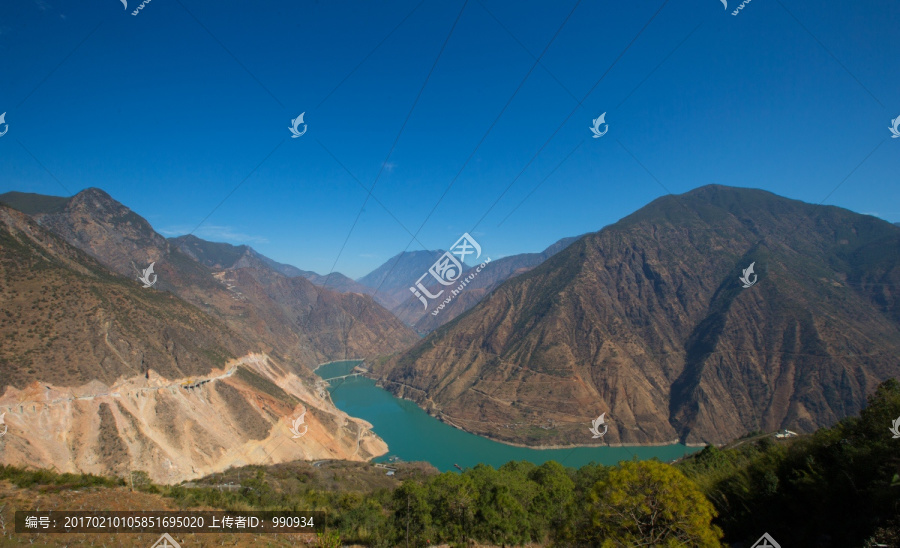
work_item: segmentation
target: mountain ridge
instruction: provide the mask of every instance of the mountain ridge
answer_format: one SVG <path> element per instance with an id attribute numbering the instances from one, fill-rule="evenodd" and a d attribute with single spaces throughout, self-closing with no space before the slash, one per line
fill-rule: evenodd
<path id="1" fill-rule="evenodd" d="M 881 380 L 898 372 L 895 356 L 900 354 L 899 300 L 886 288 L 900 286 L 900 230 L 883 221 L 830 206 L 815 206 L 757 190 L 708 185 L 682 195 L 662 197 L 599 232 L 585 236 L 531 270 L 504 282 L 475 306 L 373 371 L 394 394 L 412 399 L 436 415 L 476 433 L 507 442 L 541 446 L 592 443 L 584 435 L 591 420 L 605 411 L 612 422 L 603 443 L 657 443 L 675 439 L 688 443 L 716 442 L 754 430 L 788 427 L 808 431 L 859 410 L 867 393 Z M 751 289 L 742 289 L 737 277 L 752 262 L 759 278 Z M 494 426 L 514 423 L 526 424 L 516 432 Z M 549 419 L 558 427 L 541 430 Z"/>
<path id="2" fill-rule="evenodd" d="M 4 463 L 46 467 L 63 471 L 124 475 L 133 470 L 144 470 L 157 482 L 174 483 L 237 465 L 282 462 L 299 458 L 343 458 L 360 461 L 387 452 L 386 444 L 371 432 L 371 425 L 337 410 L 318 378 L 309 369 L 287 367 L 256 351 L 257 343 L 230 329 L 225 323 L 171 293 L 142 287 L 137 281 L 117 275 L 93 257 L 41 226 L 27 214 L 0 204 L 0 298 L 4 304 L 0 318 L 0 409 L 5 421 L 2 451 Z M 309 433 L 298 440 L 291 437 L 287 420 L 304 412 Z"/>
<path id="3" fill-rule="evenodd" d="M 217 318 L 247 339 L 265 343 L 263 350 L 289 363 L 297 363 L 309 368 L 329 360 L 388 354 L 417 340 L 415 334 L 369 297 L 352 293 L 343 294 L 316 286 L 304 277 L 286 277 L 269 267 L 252 248 L 207 242 L 193 237 L 174 243 L 155 232 L 149 223 L 100 189 L 89 188 L 68 199 L 63 208 L 56 207 L 51 211 L 37 207 L 33 219 L 74 246 L 86 252 L 120 275 L 135 279 L 146 265 L 154 263 L 158 280 L 153 289 L 171 292 Z M 31 203 L 43 202 L 39 197 L 27 196 Z M 44 199 L 43 203 L 59 204 L 58 200 Z M 215 268 L 235 260 L 225 269 Z"/>

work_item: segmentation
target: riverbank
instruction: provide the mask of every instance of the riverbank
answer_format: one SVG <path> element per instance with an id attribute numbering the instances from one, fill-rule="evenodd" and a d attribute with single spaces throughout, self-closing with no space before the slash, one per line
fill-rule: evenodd
<path id="1" fill-rule="evenodd" d="M 653 447 L 665 447 L 675 445 L 680 445 L 693 448 L 703 448 L 709 444 L 703 443 L 684 443 L 678 439 L 660 442 L 654 442 L 630 444 L 626 443 L 584 444 L 560 445 L 530 445 L 508 441 L 496 438 L 486 434 L 468 429 L 453 422 L 443 413 L 435 414 L 421 407 L 417 401 L 396 394 L 380 386 L 385 380 L 369 373 L 361 375 L 375 382 L 377 386 L 389 393 L 396 398 L 413 403 L 429 416 L 445 424 L 467 433 L 498 443 L 514 447 L 539 450 L 561 450 L 579 448 L 595 448 L 599 447 L 630 448 Z M 420 389 L 406 385 L 402 386 L 426 393 Z M 396 384 L 401 384 L 394 381 L 387 381 Z"/>
<path id="2" fill-rule="evenodd" d="M 425 461 L 442 471 L 456 470 L 456 466 L 473 467 L 480 463 L 498 467 L 510 461 L 528 461 L 538 465 L 551 460 L 576 468 L 592 462 L 607 465 L 614 465 L 621 461 L 657 459 L 667 462 L 675 461 L 698 450 L 681 444 L 625 445 L 575 445 L 540 447 L 510 444 L 472 433 L 429 414 L 411 400 L 398 397 L 376 385 L 376 380 L 368 375 L 346 376 L 361 362 L 355 361 L 333 362 L 327 369 L 316 371 L 323 379 L 343 377 L 330 383 L 328 389 L 336 406 L 351 416 L 360 418 L 372 424 L 374 432 L 388 444 L 388 455 L 373 459 L 373 462 L 387 462 L 392 455 L 408 462 Z"/>

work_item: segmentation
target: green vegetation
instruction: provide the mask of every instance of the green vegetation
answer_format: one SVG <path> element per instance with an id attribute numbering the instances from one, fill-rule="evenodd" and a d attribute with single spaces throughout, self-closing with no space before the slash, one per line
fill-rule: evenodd
<path id="1" fill-rule="evenodd" d="M 716 513 L 712 505 L 695 486 L 676 468 L 654 461 L 624 463 L 591 489 L 590 498 L 592 509 L 590 513 L 592 545 L 610 547 L 643 545 L 650 541 L 653 545 L 674 546 L 717 547 L 722 534 L 720 528 L 709 525 Z"/>
<path id="2" fill-rule="evenodd" d="M 305 487 L 309 478 L 299 474 L 291 483 L 261 467 L 252 467 L 236 490 L 223 490 L 212 487 L 167 487 L 148 486 L 141 488 L 173 497 L 182 507 L 208 506 L 236 510 L 318 510 L 326 512 L 328 531 L 338 534 L 342 543 L 383 547 L 408 545 L 419 547 L 443 542 L 460 547 L 472 541 L 506 546 L 533 543 L 557 546 L 632 546 L 640 527 L 650 524 L 648 531 L 663 545 L 675 547 L 717 546 L 722 532 L 710 523 L 715 513 L 697 485 L 670 465 L 652 461 L 624 463 L 617 468 L 591 464 L 575 471 L 552 461 L 539 466 L 526 462 L 510 462 L 498 469 L 483 464 L 459 474 L 451 472 L 430 475 L 414 474 L 393 490 L 383 488 L 366 491 L 331 491 Z M 641 523 L 626 523 L 618 513 L 640 516 Z"/>
<path id="3" fill-rule="evenodd" d="M 834 426 L 786 444 L 777 443 L 768 438 L 723 451 L 710 446 L 677 466 L 698 484 L 720 514 L 717 523 L 723 528 L 727 541 L 753 541 L 766 530 L 784 546 L 818 545 L 849 546 L 884 545 L 897 546 L 900 540 L 900 440 L 892 438 L 889 427 L 900 414 L 900 382 L 888 380 L 870 397 L 869 404 L 859 416 L 846 419 Z"/>
<path id="4" fill-rule="evenodd" d="M 28 488 L 37 486 L 52 487 L 59 489 L 76 489 L 88 487 L 114 487 L 124 485 L 124 480 L 117 478 L 110 478 L 85 474 L 60 474 L 47 470 L 27 470 L 10 466 L 0 465 L 0 480 L 6 480 L 21 488 Z"/>
<path id="5" fill-rule="evenodd" d="M 376 547 L 448 544 L 461 547 L 473 542 L 505 546 L 531 544 L 566 547 L 624 547 L 628 546 L 711 547 L 740 542 L 747 547 L 767 531 L 783 546 L 900 546 L 900 441 L 892 437 L 888 428 L 900 414 L 900 383 L 891 379 L 878 388 L 862 413 L 812 435 L 780 442 L 756 432 L 721 450 L 711 446 L 673 466 L 656 461 L 624 462 L 614 467 L 591 464 L 575 470 L 551 461 L 539 466 L 526 462 L 510 462 L 497 469 L 482 464 L 461 473 L 434 473 L 412 464 L 401 465 L 402 484 L 392 483 L 371 465 L 335 462 L 335 468 L 317 468 L 305 463 L 246 467 L 211 476 L 194 486 L 157 486 L 142 472 L 132 473 L 132 488 L 173 498 L 181 507 L 209 507 L 238 510 L 324 510 L 328 529 L 319 535 L 318 546 L 357 544 Z M 109 487 L 123 485 L 123 480 L 0 467 L 0 478 L 21 486 Z"/>

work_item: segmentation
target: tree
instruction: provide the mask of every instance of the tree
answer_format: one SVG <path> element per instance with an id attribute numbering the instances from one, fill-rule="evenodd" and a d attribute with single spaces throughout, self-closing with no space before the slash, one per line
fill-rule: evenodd
<path id="1" fill-rule="evenodd" d="M 466 542 L 469 536 L 469 531 L 474 521 L 474 510 L 478 494 L 472 478 L 466 474 L 460 475 L 450 472 L 446 472 L 431 479 L 428 483 L 433 522 L 440 525 L 435 540 Z"/>
<path id="2" fill-rule="evenodd" d="M 536 539 L 535 523 L 531 520 L 527 510 L 537 491 L 537 485 L 518 474 L 516 465 L 506 466 L 497 471 L 488 465 L 479 464 L 469 472 L 479 493 L 473 536 L 482 541 L 488 541 L 494 544 L 520 544 Z"/>
<path id="3" fill-rule="evenodd" d="M 575 489 L 575 484 L 565 467 L 554 461 L 549 461 L 529 472 L 529 479 L 537 484 L 539 489 L 531 504 L 530 511 L 533 520 L 539 523 L 541 529 L 551 531 L 556 539 L 560 540 L 569 537 L 572 527 L 571 522 Z"/>
<path id="4" fill-rule="evenodd" d="M 398 534 L 396 546 L 425 546 L 432 533 L 431 507 L 427 499 L 427 491 L 423 486 L 414 480 L 406 480 L 395 490 L 392 498 L 394 511 L 393 513 L 394 529 Z"/>
<path id="5" fill-rule="evenodd" d="M 591 545 L 598 545 L 604 548 L 643 546 L 688 547 L 720 547 L 721 530 L 710 523 L 717 513 L 695 484 L 674 467 L 656 461 L 622 462 L 590 491 L 591 507 L 589 511 L 592 525 L 588 540 Z"/>

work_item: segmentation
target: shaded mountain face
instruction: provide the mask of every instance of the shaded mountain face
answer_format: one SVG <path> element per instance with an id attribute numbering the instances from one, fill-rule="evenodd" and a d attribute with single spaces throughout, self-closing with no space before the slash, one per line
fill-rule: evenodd
<path id="1" fill-rule="evenodd" d="M 300 364 L 311 367 L 330 360 L 388 354 L 406 347 L 416 340 L 416 334 L 367 296 L 342 294 L 317 287 L 303 277 L 288 278 L 273 270 L 251 248 L 206 242 L 195 237 L 172 243 L 156 233 L 145 220 L 98 189 L 88 189 L 67 200 L 63 208 L 36 211 L 32 216 L 38 223 L 94 257 L 110 269 L 136 281 L 143 269 L 153 262 L 158 281 L 153 290 L 170 291 L 216 318 L 264 351 L 290 364 Z"/>
<path id="2" fill-rule="evenodd" d="M 295 277 L 302 277 L 308 279 L 315 285 L 343 293 L 352 292 L 362 294 L 372 294 L 371 289 L 357 283 L 348 277 L 338 272 L 334 272 L 330 275 L 321 275 L 311 271 L 302 270 L 294 266 L 278 262 L 263 255 L 247 245 L 235 246 L 227 243 L 211 242 L 204 240 L 192 235 L 188 235 L 169 239 L 177 248 L 207 267 L 218 270 L 253 267 L 251 268 L 269 269 L 290 278 Z"/>
<path id="3" fill-rule="evenodd" d="M 394 393 L 415 400 L 432 413 L 464 429 L 505 441 L 534 445 L 618 443 L 720 443 L 756 430 L 790 429 L 807 432 L 859 411 L 877 383 L 900 372 L 900 229 L 879 219 L 832 207 L 810 205 L 757 190 L 709 186 L 678 196 L 666 196 L 595 234 L 586 235 L 536 268 L 504 282 L 473 308 L 374 371 Z M 593 439 L 588 427 L 603 412 L 609 427 L 603 439 Z"/>
<path id="4" fill-rule="evenodd" d="M 420 300 L 411 295 L 401 304 L 391 309 L 394 314 L 421 334 L 426 334 L 445 324 L 474 306 L 487 294 L 506 280 L 523 273 L 537 266 L 578 239 L 578 237 L 569 237 L 559 240 L 540 253 L 524 253 L 493 260 L 485 266 L 447 306 L 435 314 L 439 300 L 432 303 L 426 308 Z M 435 282 L 428 289 L 432 294 L 436 294 L 444 288 Z"/>

